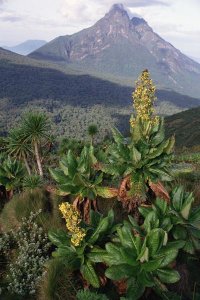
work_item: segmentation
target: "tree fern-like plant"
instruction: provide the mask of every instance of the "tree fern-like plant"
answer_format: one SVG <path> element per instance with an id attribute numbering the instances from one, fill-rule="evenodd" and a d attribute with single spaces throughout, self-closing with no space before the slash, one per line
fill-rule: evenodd
<path id="1" fill-rule="evenodd" d="M 22 122 L 22 126 L 21 129 L 23 133 L 23 136 L 24 140 L 31 143 L 33 147 L 38 168 L 39 174 L 41 176 L 43 176 L 43 172 L 41 156 L 41 149 L 42 143 L 43 141 L 48 139 L 48 133 L 50 129 L 48 120 L 47 116 L 42 113 L 37 113 L 29 112 L 24 118 Z"/>
<path id="2" fill-rule="evenodd" d="M 90 124 L 88 127 L 88 134 L 91 138 L 91 143 L 93 143 L 94 136 L 98 133 L 98 129 L 97 125 L 93 124 Z"/>
<path id="3" fill-rule="evenodd" d="M 29 175 L 31 174 L 31 170 L 28 161 L 28 157 L 31 152 L 31 145 L 29 141 L 27 141 L 27 140 L 22 129 L 20 128 L 15 128 L 10 131 L 7 140 L 6 149 L 8 154 L 19 160 L 23 160 L 26 167 L 27 171 Z"/>

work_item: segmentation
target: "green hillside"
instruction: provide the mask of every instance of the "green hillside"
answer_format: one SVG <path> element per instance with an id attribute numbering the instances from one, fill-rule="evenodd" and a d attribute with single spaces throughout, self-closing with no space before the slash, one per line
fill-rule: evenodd
<path id="1" fill-rule="evenodd" d="M 196 108 L 195 108 L 184 111 L 171 116 L 166 117 L 166 128 L 168 136 L 175 134 L 176 138 L 176 145 L 180 147 L 186 146 L 189 147 L 193 146 L 200 145 L 200 107 Z"/>

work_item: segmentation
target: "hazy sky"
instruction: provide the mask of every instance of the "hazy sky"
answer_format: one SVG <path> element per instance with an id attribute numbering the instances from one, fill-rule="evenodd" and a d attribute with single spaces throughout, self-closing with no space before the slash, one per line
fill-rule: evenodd
<path id="1" fill-rule="evenodd" d="M 29 39 L 43 39 L 48 41 L 60 35 L 70 34 L 92 25 L 105 14 L 116 1 L 108 0 L 0 0 L 0 45 L 6 45 L 11 46 Z M 142 16 L 156 32 L 183 52 L 194 57 L 200 58 L 200 0 L 124 0 L 122 3 L 134 14 Z"/>

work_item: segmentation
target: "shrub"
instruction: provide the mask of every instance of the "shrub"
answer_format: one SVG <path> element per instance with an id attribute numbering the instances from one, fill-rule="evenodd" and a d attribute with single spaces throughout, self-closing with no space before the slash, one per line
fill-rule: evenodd
<path id="1" fill-rule="evenodd" d="M 9 264 L 7 280 L 8 280 L 8 289 L 11 294 L 28 295 L 35 294 L 37 285 L 41 279 L 41 278 L 44 273 L 44 265 L 48 258 L 50 246 L 47 235 L 43 231 L 43 229 L 36 224 L 35 220 L 39 213 L 31 213 L 29 218 L 24 218 L 21 226 L 15 234 L 13 231 L 13 236 L 17 246 L 16 258 Z"/>

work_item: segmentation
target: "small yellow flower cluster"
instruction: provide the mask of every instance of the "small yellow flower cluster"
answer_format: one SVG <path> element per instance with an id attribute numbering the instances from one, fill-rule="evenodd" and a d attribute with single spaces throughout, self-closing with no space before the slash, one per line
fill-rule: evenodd
<path id="1" fill-rule="evenodd" d="M 75 246 L 79 246 L 86 234 L 85 230 L 81 228 L 78 226 L 81 221 L 80 215 L 78 211 L 69 203 L 66 202 L 59 205 L 59 209 L 62 213 L 64 218 L 65 218 L 66 224 L 67 229 L 68 229 L 72 236 L 71 239 L 71 243 Z"/>
<path id="2" fill-rule="evenodd" d="M 150 77 L 148 70 L 144 70 L 141 76 L 137 82 L 136 80 L 136 88 L 132 95 L 136 114 L 141 120 L 142 121 L 149 121 L 153 123 L 151 124 L 157 124 L 159 121 L 159 117 L 152 116 L 155 111 L 153 107 L 154 103 L 156 99 L 155 94 L 156 89 Z M 134 127 L 136 121 L 133 117 L 130 121 L 131 126 Z"/>

